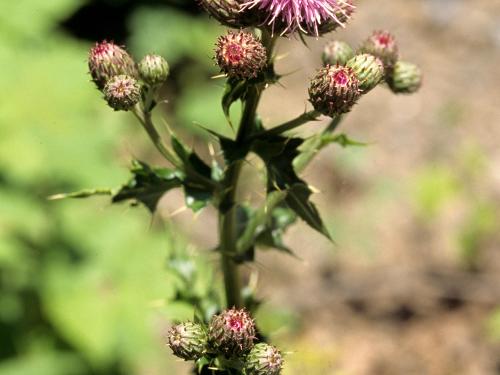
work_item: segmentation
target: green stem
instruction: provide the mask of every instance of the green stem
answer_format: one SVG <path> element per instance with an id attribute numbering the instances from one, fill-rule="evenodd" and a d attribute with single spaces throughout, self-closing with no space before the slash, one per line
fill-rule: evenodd
<path id="1" fill-rule="evenodd" d="M 262 131 L 253 135 L 251 138 L 253 139 L 258 138 L 262 136 L 274 135 L 278 135 L 298 127 L 307 123 L 311 121 L 315 121 L 321 114 L 315 110 L 310 111 L 306 112 L 294 119 L 268 130 Z"/>
<path id="2" fill-rule="evenodd" d="M 237 210 L 236 201 L 235 201 L 240 173 L 243 164 L 243 160 L 239 160 L 227 166 L 222 188 L 222 195 L 219 210 L 219 229 L 221 260 L 221 264 L 224 280 L 226 300 L 227 307 L 245 307 L 241 295 L 241 279 L 238 265 L 235 261 L 235 257 L 237 253 L 237 246 L 238 238 L 236 216 Z M 247 142 L 255 128 L 255 121 L 257 109 L 265 85 L 255 85 L 249 87 L 246 97 L 244 99 L 243 110 L 236 138 L 236 142 L 242 144 Z M 271 63 L 273 47 L 277 39 L 271 36 L 267 31 L 263 31 L 262 37 L 262 41 L 267 50 L 269 63 Z"/>
<path id="3" fill-rule="evenodd" d="M 132 111 L 143 127 L 153 143 L 157 149 L 166 160 L 176 167 L 181 167 L 181 163 L 179 161 L 175 156 L 164 144 L 152 121 L 151 112 L 145 111 L 140 111 L 135 108 Z"/>
<path id="4" fill-rule="evenodd" d="M 238 161 L 228 167 L 224 184 L 226 191 L 223 192 L 223 198 L 220 204 L 219 225 L 219 229 L 221 258 L 221 267 L 223 273 L 227 307 L 243 307 L 241 295 L 241 282 L 239 272 L 239 268 L 234 259 L 238 237 L 236 219 L 236 207 L 235 203 L 237 184 L 242 165 L 242 161 Z"/>

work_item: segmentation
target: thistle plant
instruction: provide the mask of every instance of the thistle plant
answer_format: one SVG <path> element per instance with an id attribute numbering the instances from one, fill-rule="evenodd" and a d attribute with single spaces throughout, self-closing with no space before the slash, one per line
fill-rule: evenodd
<path id="1" fill-rule="evenodd" d="M 376 31 L 355 49 L 343 41 L 331 40 L 326 44 L 322 56 L 323 64 L 310 80 L 308 94 L 311 109 L 282 124 L 264 124 L 257 111 L 262 94 L 270 85 L 279 83 L 281 76 L 275 69 L 275 46 L 281 37 L 300 37 L 305 43 L 307 37 L 319 37 L 340 27 L 345 28 L 356 9 L 351 0 L 200 0 L 200 5 L 218 22 L 232 29 L 214 41 L 214 60 L 226 82 L 220 106 L 229 126 L 234 127 L 234 137 L 229 137 L 207 130 L 218 142 L 220 160 L 205 160 L 181 141 L 172 124 L 168 137 L 161 136 L 151 114 L 158 108 L 161 85 L 166 84 L 170 68 L 162 56 L 148 55 L 137 63 L 124 47 L 105 41 L 96 44 L 89 52 L 89 68 L 92 79 L 112 109 L 132 113 L 169 167 L 154 167 L 140 161 L 132 162 L 131 179 L 120 188 L 88 190 L 55 196 L 80 198 L 98 194 L 110 195 L 113 203 L 125 201 L 142 204 L 154 213 L 160 198 L 171 189 L 184 190 L 186 205 L 195 212 L 211 204 L 218 212 L 218 247 L 225 300 L 218 305 L 218 313 L 208 312 L 197 298 L 188 298 L 199 313 L 194 322 L 186 322 L 173 326 L 168 335 L 168 343 L 175 356 L 195 363 L 195 372 L 202 374 L 217 370 L 220 374 L 272 375 L 280 373 L 284 360 L 279 350 L 271 345 L 259 334 L 258 325 L 251 316 L 257 307 L 254 299 L 244 295 L 245 286 L 240 271 L 242 263 L 252 262 L 258 249 L 268 247 L 287 252 L 292 252 L 283 242 L 283 233 L 299 219 L 329 239 L 330 235 L 311 199 L 313 191 L 300 174 L 322 147 L 335 143 L 345 146 L 358 144 L 337 131 L 342 121 L 355 107 L 360 98 L 379 86 L 385 86 L 395 93 L 413 93 L 420 87 L 422 76 L 417 65 L 399 60 L 399 47 L 393 35 L 386 31 Z M 267 192 L 262 206 L 254 207 L 238 199 L 240 173 L 249 153 L 254 153 L 264 162 Z M 325 116 L 331 119 L 326 127 L 306 139 L 288 132 Z M 243 104 L 238 124 L 232 124 L 229 114 L 231 106 L 238 101 Z"/>

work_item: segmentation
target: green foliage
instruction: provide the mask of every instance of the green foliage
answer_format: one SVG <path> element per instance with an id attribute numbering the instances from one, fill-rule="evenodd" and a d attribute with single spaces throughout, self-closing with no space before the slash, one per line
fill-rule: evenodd
<path id="1" fill-rule="evenodd" d="M 0 133 L 0 284 L 0 358 L 7 359 L 0 364 L 1 375 L 131 374 L 144 371 L 144 363 L 155 371 L 169 367 L 158 328 L 167 319 L 183 319 L 194 312 L 191 299 L 178 293 L 186 288 L 178 279 L 178 265 L 169 263 L 167 268 L 164 258 L 186 253 L 184 243 L 174 243 L 170 230 L 161 234 L 149 228 L 150 218 L 145 212 L 124 215 L 122 207 L 102 207 L 103 200 L 80 202 L 66 201 L 58 202 L 48 201 L 46 197 L 58 191 L 76 190 L 84 186 L 117 186 L 126 179 L 126 169 L 116 167 L 128 161 L 116 159 L 120 136 L 131 120 L 128 115 L 115 113 L 104 105 L 100 95 L 88 81 L 86 62 L 87 44 L 71 40 L 58 31 L 56 23 L 74 11 L 83 2 L 72 0 L 39 1 L 23 0 L 2 4 L 0 15 L 0 61 L 7 74 L 0 75 L 1 92 Z M 80 192 L 80 197 L 97 194 L 114 195 L 116 201 L 133 197 L 153 209 L 160 194 L 178 183 L 178 178 L 164 168 L 152 169 L 138 162 L 134 166 L 132 179 L 119 190 L 100 189 Z M 216 284 L 208 281 L 206 261 L 199 259 L 193 266 L 197 281 L 188 280 L 190 286 L 196 284 L 192 291 L 208 314 L 216 309 L 217 298 L 207 299 L 206 294 L 213 295 Z"/>

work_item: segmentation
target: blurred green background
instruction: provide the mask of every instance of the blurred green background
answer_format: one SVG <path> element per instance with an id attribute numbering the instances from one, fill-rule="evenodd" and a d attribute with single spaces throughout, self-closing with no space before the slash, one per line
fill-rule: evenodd
<path id="1" fill-rule="evenodd" d="M 215 308 L 219 289 L 210 271 L 217 258 L 206 251 L 215 245 L 213 211 L 193 217 L 188 211 L 171 217 L 182 205 L 182 196 L 169 192 L 154 220 L 144 209 L 110 205 L 105 198 L 77 201 L 47 201 L 48 195 L 91 187 L 115 187 L 126 181 L 131 158 L 162 163 L 131 116 L 108 109 L 89 80 L 85 58 L 94 41 L 106 38 L 125 45 L 138 58 L 150 51 L 164 55 L 173 71 L 162 95 L 169 101 L 160 105 L 168 122 L 204 155 L 208 155 L 207 142 L 213 142 L 196 124 L 230 135 L 218 103 L 224 82 L 210 78 L 217 73 L 211 58 L 215 37 L 224 30 L 200 12 L 194 0 L 19 0 L 0 3 L 0 238 L 0 375 L 147 374 L 187 373 L 189 368 L 175 361 L 165 346 L 164 334 L 171 320 L 191 318 L 193 310 L 183 300 L 200 298 Z M 491 1 L 363 0 L 351 27 L 334 35 L 356 45 L 374 28 L 391 28 L 399 37 L 404 57 L 422 65 L 427 80 L 421 93 L 413 97 L 395 97 L 382 88 L 362 100 L 342 130 L 372 146 L 360 149 L 328 149 L 305 174 L 323 192 L 315 198 L 337 242 L 335 248 L 301 226 L 291 231 L 287 240 L 303 261 L 268 253 L 259 256 L 257 264 L 246 271 L 260 274 L 261 295 L 268 300 L 257 320 L 288 353 L 285 374 L 500 374 L 500 286 L 500 196 L 499 111 L 500 8 Z M 260 112 L 266 122 L 273 125 L 296 115 L 306 106 L 306 82 L 319 64 L 319 54 L 325 40 L 311 40 L 307 49 L 294 39 L 280 41 L 279 53 L 288 56 L 277 65 L 281 72 L 301 71 L 285 78 L 283 87 L 272 88 L 265 96 Z M 257 160 L 250 160 L 246 175 L 251 187 L 255 185 Z M 187 286 L 192 294 L 179 297 L 179 290 Z"/>

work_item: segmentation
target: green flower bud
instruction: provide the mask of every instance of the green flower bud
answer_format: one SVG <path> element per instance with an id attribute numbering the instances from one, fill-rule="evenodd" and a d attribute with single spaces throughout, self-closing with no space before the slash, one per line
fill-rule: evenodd
<path id="1" fill-rule="evenodd" d="M 220 314 L 213 317 L 209 325 L 208 338 L 210 346 L 219 353 L 224 355 L 229 358 L 238 357 L 250 351 L 253 346 L 253 342 L 255 338 L 255 325 L 253 320 L 245 309 L 239 309 L 234 308 L 224 311 Z"/>
<path id="2" fill-rule="evenodd" d="M 118 75 L 110 78 L 103 90 L 105 100 L 108 102 L 109 106 L 116 110 L 121 110 L 126 111 L 130 109 L 138 103 L 141 97 L 141 87 L 135 78 L 125 75 Z"/>
<path id="3" fill-rule="evenodd" d="M 104 42 L 98 43 L 90 50 L 88 60 L 88 66 L 92 79 L 100 90 L 102 90 L 110 78 L 117 75 L 127 75 L 137 79 L 138 75 L 134 60 L 124 49 L 111 42 L 103 41 Z"/>
<path id="4" fill-rule="evenodd" d="M 398 46 L 396 41 L 393 35 L 387 31 L 374 31 L 372 35 L 361 45 L 360 49 L 360 53 L 367 53 L 379 58 L 383 63 L 386 70 L 391 69 L 399 58 Z"/>
<path id="5" fill-rule="evenodd" d="M 356 75 L 359 81 L 359 87 L 364 94 L 371 90 L 378 85 L 384 76 L 384 68 L 383 64 L 380 59 L 372 55 L 368 54 L 361 54 L 355 56 L 347 62 L 346 66 L 352 68 Z"/>
<path id="6" fill-rule="evenodd" d="M 337 65 L 325 67 L 319 70 L 312 80 L 309 89 L 309 98 L 315 110 L 325 115 L 332 117 L 340 114 L 349 112 L 352 107 L 360 97 L 359 81 L 352 68 Z"/>
<path id="7" fill-rule="evenodd" d="M 147 55 L 138 63 L 138 68 L 141 79 L 147 84 L 151 86 L 156 86 L 161 84 L 165 82 L 169 74 L 169 66 L 167 62 L 163 57 L 156 55 Z"/>
<path id="8" fill-rule="evenodd" d="M 394 93 L 399 93 L 408 94 L 416 92 L 420 87 L 422 83 L 422 75 L 421 71 L 418 66 L 412 63 L 402 61 L 398 61 L 395 65 L 392 71 L 388 76 L 386 80 L 389 86 Z"/>
<path id="9" fill-rule="evenodd" d="M 204 355 L 207 343 L 207 334 L 203 327 L 199 324 L 190 322 L 186 322 L 181 324 L 176 325 L 171 328 L 168 334 L 168 344 L 174 355 L 185 360 L 196 360 Z"/>
<path id="10" fill-rule="evenodd" d="M 265 343 L 260 343 L 255 345 L 248 355 L 247 357 L 245 366 L 247 375 L 278 375 L 282 369 L 283 363 L 282 356 L 278 349 Z"/>
<path id="11" fill-rule="evenodd" d="M 226 35 L 219 37 L 216 46 L 215 59 L 222 72 L 226 73 L 228 76 L 243 79 L 247 79 L 255 77 L 263 70 L 267 62 L 267 54 L 265 49 L 261 42 L 249 32 L 240 31 L 238 32 L 230 32 Z"/>
<path id="12" fill-rule="evenodd" d="M 334 40 L 327 43 L 323 49 L 322 58 L 323 64 L 324 66 L 331 65 L 345 65 L 347 61 L 354 57 L 354 51 L 348 43 L 341 41 Z"/>

